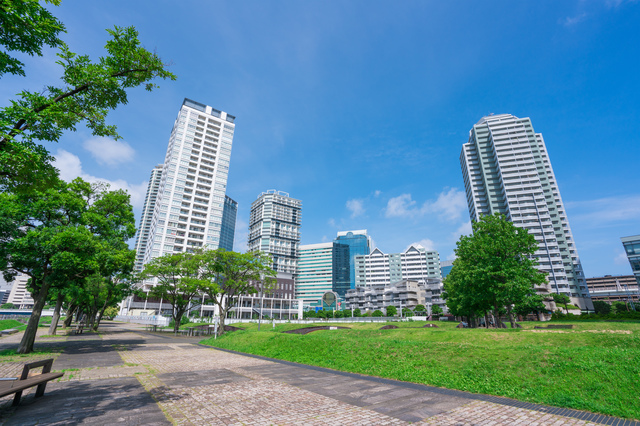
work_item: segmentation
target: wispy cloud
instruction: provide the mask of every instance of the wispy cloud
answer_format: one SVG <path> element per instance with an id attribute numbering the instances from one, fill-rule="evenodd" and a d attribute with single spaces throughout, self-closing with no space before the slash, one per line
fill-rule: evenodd
<path id="1" fill-rule="evenodd" d="M 593 227 L 603 227 L 624 222 L 640 220 L 640 195 L 628 195 L 626 196 L 610 197 L 593 200 L 566 203 L 567 210 L 571 210 L 570 218 L 571 222 L 580 221 L 588 222 Z"/>
<path id="2" fill-rule="evenodd" d="M 351 218 L 355 218 L 363 215 L 365 211 L 363 199 L 351 199 L 346 202 L 346 206 L 349 211 L 351 211 Z"/>
<path id="3" fill-rule="evenodd" d="M 131 195 L 131 204 L 136 208 L 142 208 L 148 183 L 144 181 L 138 184 L 130 184 L 124 180 L 120 179 L 114 181 L 94 176 L 87 173 L 83 170 L 79 157 L 67 151 L 60 149 L 55 156 L 54 166 L 60 171 L 60 178 L 68 182 L 78 177 L 88 182 L 104 182 L 110 185 L 110 190 L 121 189 L 125 190 Z"/>
<path id="4" fill-rule="evenodd" d="M 575 16 L 569 17 L 567 17 L 562 20 L 562 24 L 566 27 L 571 27 L 585 20 L 587 16 L 587 12 L 583 12 Z"/>
<path id="5" fill-rule="evenodd" d="M 412 199 L 411 194 L 402 194 L 389 200 L 385 209 L 385 216 L 389 218 L 397 217 L 414 218 L 418 218 L 430 213 L 437 214 L 439 218 L 448 221 L 453 221 L 458 220 L 467 208 L 466 198 L 464 193 L 456 188 L 445 189 L 438 196 L 436 200 L 427 200 L 419 207 L 416 201 Z"/>
<path id="6" fill-rule="evenodd" d="M 468 235 L 472 233 L 472 228 L 471 221 L 467 221 L 459 226 L 452 234 L 453 241 L 457 241 L 460 237 L 462 235 Z"/>
<path id="7" fill-rule="evenodd" d="M 104 137 L 94 137 L 85 141 L 83 145 L 84 148 L 91 153 L 98 163 L 111 166 L 115 166 L 119 164 L 133 161 L 135 155 L 135 151 L 127 142 L 119 141 Z"/>
<path id="8" fill-rule="evenodd" d="M 629 261 L 627 256 L 624 252 L 620 251 L 614 258 L 614 264 L 619 265 L 628 265 L 629 263 Z"/>
<path id="9" fill-rule="evenodd" d="M 242 253 L 246 252 L 247 248 L 248 238 L 248 223 L 241 219 L 237 219 L 236 224 L 234 238 L 234 251 Z"/>

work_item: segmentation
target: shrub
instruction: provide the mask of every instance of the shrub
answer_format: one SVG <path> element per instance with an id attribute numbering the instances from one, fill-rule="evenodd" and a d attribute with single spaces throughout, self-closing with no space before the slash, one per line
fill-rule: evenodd
<path id="1" fill-rule="evenodd" d="M 396 307 L 391 305 L 386 307 L 386 316 L 388 316 L 388 317 L 397 315 L 397 309 Z"/>
<path id="2" fill-rule="evenodd" d="M 605 315 L 610 313 L 611 311 L 611 305 L 604 301 L 595 301 L 593 302 L 595 313 L 598 314 L 603 314 Z"/>
<path id="3" fill-rule="evenodd" d="M 0 308 L 3 309 L 15 309 L 17 308 L 14 304 L 10 303 L 7 303 L 0 305 Z"/>
<path id="4" fill-rule="evenodd" d="M 377 310 L 376 310 L 370 315 L 373 317 L 380 317 L 384 316 L 382 312 L 383 311 Z"/>

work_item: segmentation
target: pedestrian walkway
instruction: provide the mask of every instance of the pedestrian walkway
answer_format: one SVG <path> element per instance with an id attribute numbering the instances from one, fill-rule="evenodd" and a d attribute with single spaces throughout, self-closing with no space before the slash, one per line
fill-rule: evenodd
<path id="1" fill-rule="evenodd" d="M 351 374 L 223 351 L 199 345 L 200 339 L 146 332 L 136 324 L 105 323 L 99 333 L 37 340 L 36 350 L 49 351 L 32 359 L 55 357 L 53 369 L 66 371 L 60 382 L 49 384 L 44 397 L 35 399 L 32 392 L 26 393 L 20 406 L 12 409 L 10 397 L 0 399 L 0 423 L 8 425 L 35 424 L 210 425 L 303 425 L 326 424 L 373 425 L 570 425 L 604 424 L 630 425 L 634 422 L 588 413 L 523 403 L 516 401 Z M 0 358 L 0 377 L 16 376 L 26 360 L 16 357 Z M 0 350 L 15 348 L 20 338 L 15 335 L 0 339 Z"/>

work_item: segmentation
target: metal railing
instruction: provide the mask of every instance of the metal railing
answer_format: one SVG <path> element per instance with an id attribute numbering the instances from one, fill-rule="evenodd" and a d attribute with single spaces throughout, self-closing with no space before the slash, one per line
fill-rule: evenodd
<path id="1" fill-rule="evenodd" d="M 135 316 L 118 315 L 113 320 L 130 323 L 135 323 L 149 325 L 155 325 L 164 327 L 169 325 L 170 319 L 166 317 L 160 316 Z"/>

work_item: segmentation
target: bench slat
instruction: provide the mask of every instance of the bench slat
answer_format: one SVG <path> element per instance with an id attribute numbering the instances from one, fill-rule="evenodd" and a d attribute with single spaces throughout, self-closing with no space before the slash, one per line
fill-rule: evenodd
<path id="1" fill-rule="evenodd" d="M 45 373 L 30 377 L 24 380 L 18 380 L 11 382 L 0 382 L 0 397 L 6 396 L 49 381 L 63 376 L 65 374 L 62 372 L 58 372 L 56 373 Z"/>

